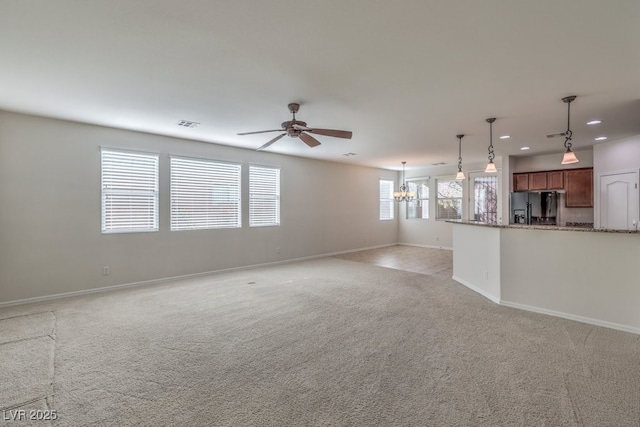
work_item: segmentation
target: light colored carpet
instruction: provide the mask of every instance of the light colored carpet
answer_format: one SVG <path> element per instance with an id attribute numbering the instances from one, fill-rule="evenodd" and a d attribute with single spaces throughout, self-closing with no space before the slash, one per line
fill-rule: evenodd
<path id="1" fill-rule="evenodd" d="M 0 309 L 0 409 L 41 407 L 55 409 L 59 417 L 54 426 L 568 426 L 638 426 L 640 422 L 640 336 L 498 306 L 449 279 L 334 258 L 326 258 L 277 266 L 222 274 L 171 283 Z"/>

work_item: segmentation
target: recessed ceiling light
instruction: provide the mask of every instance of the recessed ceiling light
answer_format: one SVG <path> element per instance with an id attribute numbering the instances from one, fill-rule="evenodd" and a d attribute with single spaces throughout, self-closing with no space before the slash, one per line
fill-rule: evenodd
<path id="1" fill-rule="evenodd" d="M 531 148 L 527 146 L 524 146 L 519 149 L 521 150 L 528 150 Z"/>
<path id="2" fill-rule="evenodd" d="M 586 123 L 588 125 L 594 125 L 602 123 L 602 121 L 600 120 L 592 120 Z"/>
<path id="3" fill-rule="evenodd" d="M 501 139 L 509 139 L 510 137 L 510 135 L 504 135 L 499 137 Z"/>
<path id="4" fill-rule="evenodd" d="M 606 136 L 603 136 L 595 138 L 596 141 L 602 141 L 607 139 L 607 137 Z"/>

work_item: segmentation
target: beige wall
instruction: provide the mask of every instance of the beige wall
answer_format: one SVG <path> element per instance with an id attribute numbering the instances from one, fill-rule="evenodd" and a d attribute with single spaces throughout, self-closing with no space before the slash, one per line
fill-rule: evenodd
<path id="1" fill-rule="evenodd" d="M 280 261 L 398 243 L 398 221 L 379 221 L 379 178 L 397 179 L 397 172 L 300 158 L 250 150 L 5 112 L 0 112 L 0 303 L 63 293 L 83 291 L 104 287 Z M 249 228 L 245 211 L 242 229 L 169 231 L 168 154 L 175 154 L 229 161 L 281 166 L 281 227 Z M 100 221 L 100 146 L 156 152 L 160 154 L 160 232 L 140 233 L 102 235 Z M 101 268 L 110 265 L 111 274 L 103 277 Z"/>

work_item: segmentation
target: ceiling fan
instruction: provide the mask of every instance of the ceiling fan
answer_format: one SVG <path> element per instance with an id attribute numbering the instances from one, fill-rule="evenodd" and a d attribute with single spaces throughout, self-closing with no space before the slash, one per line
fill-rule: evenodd
<path id="1" fill-rule="evenodd" d="M 257 149 L 259 151 L 265 149 L 286 135 L 295 138 L 300 138 L 304 143 L 310 147 L 314 147 L 322 144 L 310 134 L 329 136 L 340 138 L 351 139 L 352 135 L 352 131 L 348 131 L 329 129 L 311 128 L 307 127 L 307 122 L 296 120 L 295 115 L 299 110 L 300 104 L 296 103 L 289 103 L 288 107 L 293 116 L 292 120 L 283 122 L 280 129 L 258 131 L 252 132 L 238 133 L 238 135 L 246 135 L 273 132 L 284 132 L 269 141 Z"/>
<path id="2" fill-rule="evenodd" d="M 564 132 L 560 133 L 552 134 L 547 134 L 546 137 L 548 138 L 565 137 L 566 135 L 566 133 Z"/>

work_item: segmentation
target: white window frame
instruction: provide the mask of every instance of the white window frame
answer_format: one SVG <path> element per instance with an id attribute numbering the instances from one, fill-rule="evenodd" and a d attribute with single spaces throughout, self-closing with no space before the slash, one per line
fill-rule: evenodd
<path id="1" fill-rule="evenodd" d="M 458 220 L 462 219 L 463 209 L 463 204 L 464 188 L 463 183 L 459 180 L 457 180 L 453 177 L 437 177 L 435 184 L 435 213 L 437 221 Z M 459 200 L 458 217 L 454 218 L 450 217 L 442 217 L 440 211 L 440 201 L 455 201 Z M 460 187 L 460 197 L 440 197 L 439 186 L 440 182 L 444 182 L 457 183 Z"/>
<path id="2" fill-rule="evenodd" d="M 242 211 L 241 194 L 242 168 L 241 164 L 208 159 L 177 156 L 170 156 L 170 227 L 171 231 L 178 231 L 212 229 L 241 228 L 242 224 Z"/>
<path id="3" fill-rule="evenodd" d="M 158 231 L 159 215 L 159 154 L 151 153 L 101 147 L 101 234 L 152 232 Z"/>
<path id="4" fill-rule="evenodd" d="M 429 219 L 429 211 L 430 189 L 429 185 L 430 177 L 422 177 L 420 178 L 411 178 L 406 181 L 410 191 L 415 193 L 415 198 L 411 201 L 407 202 L 406 209 L 406 219 L 412 219 L 425 220 Z M 422 214 L 420 217 L 416 216 L 411 216 L 410 213 L 412 209 L 412 205 L 416 207 L 416 211 L 420 207 Z M 426 194 L 422 189 L 426 189 Z"/>
<path id="5" fill-rule="evenodd" d="M 379 219 L 383 221 L 390 220 L 394 220 L 395 216 L 395 201 L 393 197 L 395 182 L 392 180 L 380 178 L 379 181 L 379 195 L 380 199 L 379 204 Z M 383 183 L 388 184 L 388 188 L 389 190 L 388 195 L 383 195 Z M 384 208 L 388 204 L 389 210 L 388 208 L 389 215 L 384 215 L 382 214 L 388 210 Z"/>
<path id="6" fill-rule="evenodd" d="M 280 226 L 280 167 L 256 165 L 249 165 L 249 227 L 257 227 Z"/>

